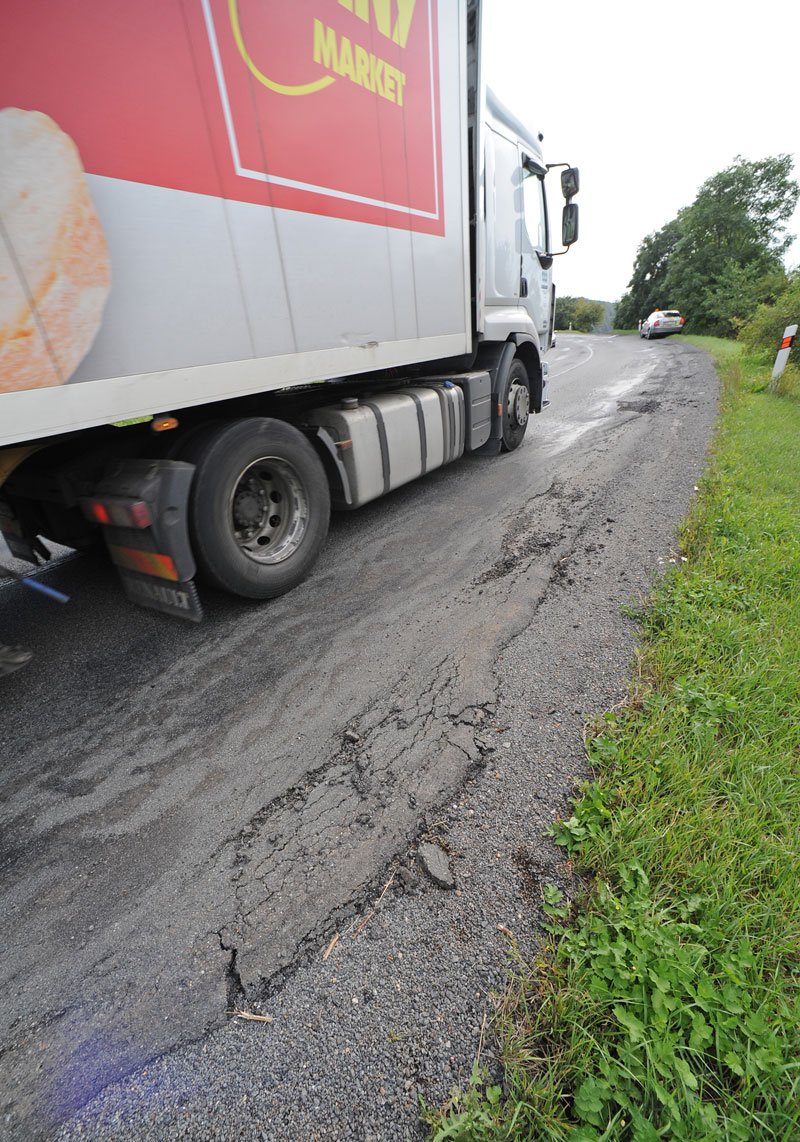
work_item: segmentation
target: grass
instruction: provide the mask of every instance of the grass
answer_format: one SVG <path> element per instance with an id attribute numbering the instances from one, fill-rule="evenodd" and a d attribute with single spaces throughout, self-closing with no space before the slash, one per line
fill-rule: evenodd
<path id="1" fill-rule="evenodd" d="M 642 643 L 627 703 L 590 726 L 586 745 L 593 776 L 580 790 L 571 814 L 552 829 L 583 889 L 574 901 L 563 899 L 556 885 L 545 885 L 543 904 L 549 934 L 536 963 L 514 962 L 507 993 L 499 999 L 494 1029 L 503 1063 L 503 1082 L 493 1084 L 477 1064 L 467 1090 L 455 1091 L 444 1109 L 426 1114 L 434 1140 L 569 1139 L 573 1142 L 628 1142 L 800 1139 L 800 401 L 792 382 L 783 396 L 767 391 L 771 366 L 724 341 L 689 337 L 712 353 L 724 384 L 722 409 L 709 468 L 681 536 L 681 558 L 654 593 L 641 619 Z"/>

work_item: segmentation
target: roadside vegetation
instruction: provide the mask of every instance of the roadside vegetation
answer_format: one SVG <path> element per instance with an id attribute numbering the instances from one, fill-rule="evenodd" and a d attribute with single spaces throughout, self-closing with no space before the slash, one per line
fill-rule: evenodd
<path id="1" fill-rule="evenodd" d="M 790 365 L 777 392 L 768 391 L 771 364 L 763 350 L 713 338 L 696 338 L 714 356 L 723 384 L 722 408 L 710 463 L 669 570 L 640 614 L 641 644 L 627 701 L 587 727 L 586 748 L 592 777 L 580 787 L 571 813 L 552 828 L 572 887 L 566 897 L 555 883 L 542 886 L 546 938 L 533 964 L 512 954 L 511 981 L 497 1004 L 493 1032 L 503 1071 L 490 1076 L 477 1061 L 471 1083 L 438 1111 L 425 1111 L 434 1138 L 479 1142 L 497 1139 L 644 1142 L 778 1139 L 787 1142 L 800 1138 L 800 378 Z"/>

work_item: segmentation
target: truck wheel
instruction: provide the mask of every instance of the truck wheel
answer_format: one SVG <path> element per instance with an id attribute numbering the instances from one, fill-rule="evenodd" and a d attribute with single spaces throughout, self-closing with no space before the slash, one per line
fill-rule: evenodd
<path id="1" fill-rule="evenodd" d="M 254 599 L 271 598 L 285 593 L 304 579 L 320 553 L 328 531 L 331 498 L 324 468 L 312 445 L 299 430 L 283 422 L 266 418 L 253 418 L 216 427 L 192 442 L 190 459 L 196 466 L 190 499 L 189 520 L 192 544 L 201 577 L 212 585 L 236 595 Z"/>
<path id="2" fill-rule="evenodd" d="M 503 451 L 513 451 L 522 443 L 528 423 L 530 406 L 530 390 L 528 374 L 522 361 L 516 357 L 511 364 L 506 381 L 506 390 L 504 402 L 502 440 Z"/>

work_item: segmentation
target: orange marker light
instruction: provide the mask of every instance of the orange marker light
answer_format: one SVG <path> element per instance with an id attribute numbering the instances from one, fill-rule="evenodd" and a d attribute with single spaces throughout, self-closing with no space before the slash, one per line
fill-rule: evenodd
<path id="1" fill-rule="evenodd" d="M 179 426 L 179 422 L 177 418 L 173 416 L 165 416 L 154 419 L 151 424 L 152 431 L 157 432 L 161 432 L 174 429 Z"/>

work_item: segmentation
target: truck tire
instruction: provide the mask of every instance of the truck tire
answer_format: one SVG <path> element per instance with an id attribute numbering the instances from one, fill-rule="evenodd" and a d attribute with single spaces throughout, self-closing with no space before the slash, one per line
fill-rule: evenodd
<path id="1" fill-rule="evenodd" d="M 213 427 L 192 441 L 187 456 L 196 466 L 190 498 L 189 516 L 190 536 L 201 579 L 232 594 L 253 599 L 273 598 L 290 590 L 305 578 L 320 553 L 329 527 L 330 493 L 323 465 L 310 442 L 299 430 L 282 421 L 266 418 L 251 418 Z"/>
<path id="2" fill-rule="evenodd" d="M 512 362 L 507 375 L 502 396 L 503 406 L 502 449 L 507 452 L 515 450 L 522 443 L 528 423 L 530 407 L 530 384 L 527 371 L 523 363 L 519 358 L 515 358 Z"/>

